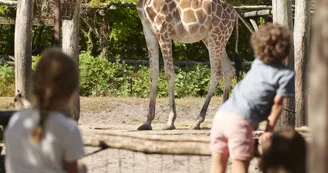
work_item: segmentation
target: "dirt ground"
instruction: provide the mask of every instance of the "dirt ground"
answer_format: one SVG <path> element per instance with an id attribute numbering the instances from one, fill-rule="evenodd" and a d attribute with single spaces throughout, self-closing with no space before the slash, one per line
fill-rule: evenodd
<path id="1" fill-rule="evenodd" d="M 209 172 L 210 160 L 210 156 L 188 156 L 166 155 L 152 155 L 122 150 L 112 149 L 108 149 L 98 153 L 84 158 L 82 162 L 86 164 L 90 173 L 202 173 Z M 94 98 L 81 98 L 81 115 L 79 125 L 81 129 L 115 130 L 126 131 L 136 130 L 138 126 L 142 124 L 146 119 L 148 108 L 148 99 L 132 98 L 118 98 L 100 97 Z M 177 117 L 176 122 L 177 132 L 186 130 L 196 118 L 205 99 L 203 98 L 185 98 L 176 100 Z M 168 99 L 158 99 L 156 107 L 156 116 L 153 122 L 154 133 L 159 130 L 165 125 L 168 118 L 169 108 Z M 201 127 L 204 135 L 209 135 L 212 119 L 219 106 L 220 98 L 214 97 L 209 107 L 205 121 Z M 0 98 L 0 110 L 9 109 L 13 109 L 12 98 Z M 260 172 L 257 167 L 257 160 L 255 159 L 251 162 L 250 173 L 256 173 Z M 91 153 L 98 148 L 85 147 L 85 153 Z M 183 133 L 179 135 L 194 135 L 194 133 Z M 228 163 L 228 172 L 230 172 L 231 163 Z"/>
<path id="2" fill-rule="evenodd" d="M 109 149 L 88 157 L 82 160 L 88 167 L 90 172 L 95 173 L 101 172 L 112 173 L 202 173 L 209 172 L 210 162 L 210 157 L 206 156 L 184 156 L 162 155 L 149 155 L 141 153 L 114 149 Z M 148 99 L 126 98 L 83 98 L 81 101 L 81 117 L 79 123 L 81 128 L 87 128 L 105 130 L 134 130 L 145 121 L 148 109 Z M 205 98 L 185 98 L 176 100 L 177 117 L 176 122 L 177 131 L 185 131 L 192 123 L 198 115 Z M 160 130 L 162 126 L 166 124 L 169 112 L 168 99 L 158 99 L 156 107 L 156 116 L 153 122 L 154 133 Z M 209 107 L 205 121 L 202 125 L 202 130 L 204 135 L 209 135 L 209 131 L 211 127 L 212 119 L 219 106 L 220 98 L 214 98 Z M 253 159 L 250 168 L 250 173 L 258 173 L 257 160 Z M 95 148 L 86 148 L 86 154 L 95 150 Z M 228 172 L 230 172 L 231 163 L 228 163 Z M 182 135 L 195 135 L 192 133 L 186 133 Z"/>

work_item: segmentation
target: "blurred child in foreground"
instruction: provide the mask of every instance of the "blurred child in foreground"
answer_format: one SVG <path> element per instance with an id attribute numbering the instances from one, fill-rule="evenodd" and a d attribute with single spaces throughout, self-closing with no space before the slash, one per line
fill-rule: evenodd
<path id="1" fill-rule="evenodd" d="M 232 173 L 244 173 L 248 172 L 249 162 L 253 158 L 254 142 L 252 132 L 256 129 L 260 122 L 266 120 L 268 121 L 266 132 L 262 135 L 259 142 L 262 143 L 270 138 L 274 129 L 277 120 L 282 110 L 282 105 L 284 98 L 294 94 L 294 72 L 286 67 L 283 62 L 288 55 L 290 50 L 291 40 L 291 32 L 286 28 L 277 24 L 268 23 L 262 26 L 257 32 L 252 35 L 251 42 L 256 58 L 252 64 L 251 68 L 244 79 L 235 86 L 232 96 L 221 106 L 214 119 L 211 131 L 211 148 L 212 156 L 211 173 L 225 173 L 229 154 L 232 161 Z"/>
<path id="2" fill-rule="evenodd" d="M 17 173 L 28 172 L 39 173 L 43 172 L 50 173 L 82 173 L 86 173 L 86 167 L 77 161 L 84 156 L 84 151 L 81 136 L 76 121 L 72 120 L 70 110 L 71 105 L 78 88 L 79 82 L 78 68 L 76 62 L 58 49 L 53 48 L 44 51 L 38 64 L 33 78 L 32 101 L 33 108 L 24 109 L 14 114 L 9 123 L 5 131 L 6 159 L 6 169 L 8 173 Z"/>

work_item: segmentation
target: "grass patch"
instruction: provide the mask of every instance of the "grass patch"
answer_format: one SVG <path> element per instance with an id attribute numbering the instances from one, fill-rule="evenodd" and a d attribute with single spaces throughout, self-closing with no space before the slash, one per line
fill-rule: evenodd
<path id="1" fill-rule="evenodd" d="M 11 110 L 15 109 L 14 100 L 14 98 L 12 97 L 0 97 L 0 110 Z"/>

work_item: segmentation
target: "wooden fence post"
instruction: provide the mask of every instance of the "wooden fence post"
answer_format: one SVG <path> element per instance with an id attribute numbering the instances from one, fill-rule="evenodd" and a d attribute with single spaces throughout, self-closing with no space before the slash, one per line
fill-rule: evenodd
<path id="1" fill-rule="evenodd" d="M 18 90 L 26 97 L 28 96 L 29 84 L 30 77 L 31 73 L 32 45 L 32 23 L 33 5 L 33 1 L 29 0 L 18 0 L 16 17 L 15 34 L 15 72 L 15 77 L 16 91 Z"/>
<path id="2" fill-rule="evenodd" d="M 63 35 L 62 40 L 62 50 L 68 55 L 74 58 L 78 65 L 79 59 L 79 29 L 80 9 L 81 7 L 79 1 L 76 1 L 75 5 L 74 10 L 73 18 L 70 20 L 63 19 L 62 22 L 62 31 Z M 73 118 L 78 121 L 80 116 L 80 104 L 79 91 L 76 96 L 75 103 L 72 109 L 72 112 L 74 117 Z"/>
<path id="3" fill-rule="evenodd" d="M 293 30 L 293 26 L 292 5 L 292 0 L 272 0 L 272 8 L 273 18 L 274 22 L 275 22 L 288 27 L 291 30 Z M 287 111 L 283 111 L 279 120 L 278 126 L 282 126 L 293 125 L 295 124 L 295 114 L 292 112 Z M 292 69 L 294 69 L 294 53 L 293 44 L 292 44 L 290 53 L 286 61 L 286 65 Z M 285 98 L 284 107 L 294 111 L 295 109 L 295 97 L 290 97 L 286 99 Z"/>
<path id="4" fill-rule="evenodd" d="M 53 45 L 57 47 L 61 47 L 61 31 L 60 33 L 61 29 L 61 4 L 60 0 L 55 0 L 54 13 L 54 27 L 53 25 L 54 38 Z"/>
<path id="5" fill-rule="evenodd" d="M 326 0 L 317 0 L 315 6 L 316 4 L 316 11 L 314 16 L 313 27 L 313 31 L 311 49 L 311 57 L 309 58 L 310 64 L 307 68 L 308 68 L 307 81 L 307 88 L 309 92 L 308 97 L 307 105 L 308 107 L 307 112 L 309 119 L 309 123 L 311 131 L 312 136 L 312 140 L 310 142 L 308 153 L 308 162 L 307 164 L 309 173 L 328 173 L 328 151 L 327 153 L 328 145 L 328 73 L 328 29 L 327 31 L 328 23 L 325 21 L 328 21 L 328 4 Z"/>
<path id="6" fill-rule="evenodd" d="M 295 61 L 295 75 L 296 73 L 295 80 L 295 94 L 296 105 L 295 103 L 296 115 L 295 119 L 296 121 L 296 127 L 300 127 L 306 125 L 305 106 L 305 97 L 306 93 L 305 86 L 305 68 L 309 54 L 309 50 L 310 24 L 310 0 L 296 0 L 295 15 L 294 41 Z"/>

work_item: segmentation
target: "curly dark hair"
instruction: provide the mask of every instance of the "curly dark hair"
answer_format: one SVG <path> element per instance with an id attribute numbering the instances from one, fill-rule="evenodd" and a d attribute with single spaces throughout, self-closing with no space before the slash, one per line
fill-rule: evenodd
<path id="1" fill-rule="evenodd" d="M 288 55 L 290 50 L 291 42 L 291 33 L 288 28 L 285 27 L 281 25 L 274 23 L 267 23 L 260 27 L 258 31 L 253 34 L 251 38 L 251 44 L 255 54 L 255 56 L 267 64 L 275 64 L 282 63 L 282 62 Z"/>

